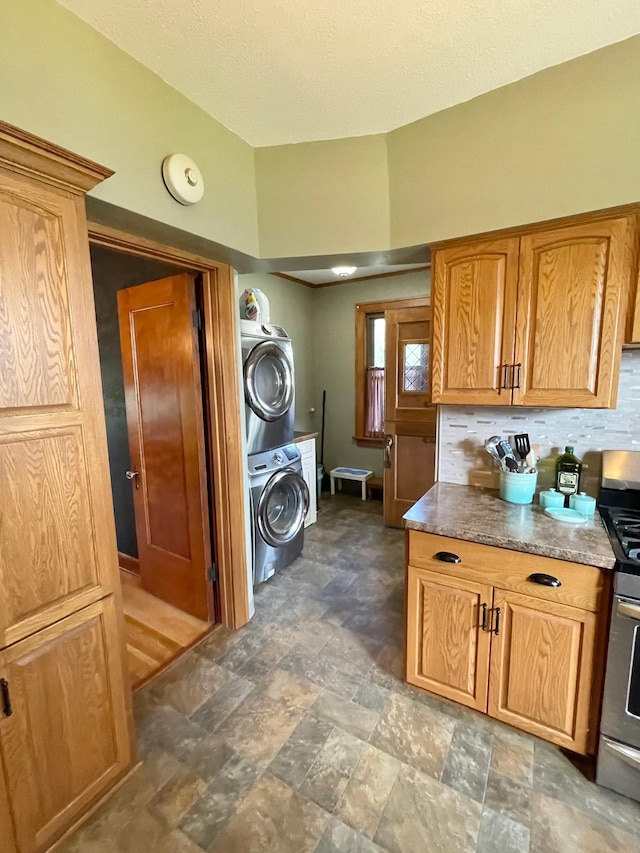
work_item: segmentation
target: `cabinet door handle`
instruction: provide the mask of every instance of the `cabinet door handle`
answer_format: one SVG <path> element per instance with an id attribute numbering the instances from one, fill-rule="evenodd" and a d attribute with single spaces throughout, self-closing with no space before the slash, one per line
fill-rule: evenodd
<path id="1" fill-rule="evenodd" d="M 520 389 L 521 385 L 521 375 L 522 363 L 518 363 L 514 365 L 513 379 L 514 381 L 511 389 Z"/>
<path id="2" fill-rule="evenodd" d="M 562 582 L 557 578 L 548 574 L 542 573 L 533 573 L 528 578 L 529 581 L 542 585 L 556 588 L 561 586 Z"/>
<path id="3" fill-rule="evenodd" d="M 502 367 L 503 374 L 502 389 L 507 390 L 509 389 L 508 379 L 509 365 L 507 362 Z"/>
<path id="4" fill-rule="evenodd" d="M 495 627 L 492 632 L 497 636 L 499 636 L 500 623 L 501 607 L 497 607 L 495 610 Z"/>
<path id="5" fill-rule="evenodd" d="M 139 472 L 136 470 L 127 470 L 125 473 L 125 477 L 130 481 L 135 481 L 135 488 L 139 490 Z"/>
<path id="6" fill-rule="evenodd" d="M 462 563 L 461 558 L 456 554 L 452 552 L 444 551 L 440 551 L 435 554 L 435 559 L 445 562 L 450 563 Z"/>
<path id="7" fill-rule="evenodd" d="M 0 681 L 0 691 L 2 703 L 2 712 L 5 717 L 10 717 L 12 714 L 12 709 L 10 700 L 9 687 L 8 682 L 3 677 Z"/>
<path id="8" fill-rule="evenodd" d="M 481 608 L 482 606 L 482 620 L 481 627 L 483 631 L 487 632 L 487 607 L 486 603 L 482 603 Z"/>

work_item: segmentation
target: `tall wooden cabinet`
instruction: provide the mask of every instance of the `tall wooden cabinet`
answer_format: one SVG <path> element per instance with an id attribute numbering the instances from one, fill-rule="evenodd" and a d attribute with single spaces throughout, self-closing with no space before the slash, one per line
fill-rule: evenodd
<path id="1" fill-rule="evenodd" d="M 439 247 L 434 250 L 432 393 L 433 403 L 614 408 L 616 404 L 617 378 L 629 295 L 636 258 L 637 220 L 633 215 L 537 230 L 511 237 Z"/>
<path id="2" fill-rule="evenodd" d="M 83 193 L 111 172 L 9 126 L 0 123 L 0 454 L 0 680 L 0 761 L 4 787 L 0 789 L 0 814 L 8 809 L 15 848 L 22 853 L 44 850 L 126 771 L 133 759 L 130 695 L 126 680 L 115 536 L 108 469 L 88 243 Z"/>

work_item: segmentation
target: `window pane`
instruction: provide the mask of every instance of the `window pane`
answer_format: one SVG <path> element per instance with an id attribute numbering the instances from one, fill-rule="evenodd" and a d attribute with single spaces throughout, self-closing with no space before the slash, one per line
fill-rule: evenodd
<path id="1" fill-rule="evenodd" d="M 385 317 L 374 317 L 372 324 L 373 333 L 372 362 L 370 366 L 374 367 L 385 368 Z"/>
<path id="2" fill-rule="evenodd" d="M 425 343 L 404 343 L 403 362 L 403 391 L 427 392 L 429 384 L 429 344 Z"/>

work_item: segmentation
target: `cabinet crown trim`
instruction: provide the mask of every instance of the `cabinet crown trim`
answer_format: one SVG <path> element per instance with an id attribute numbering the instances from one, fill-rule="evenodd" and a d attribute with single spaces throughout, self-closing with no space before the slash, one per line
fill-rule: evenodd
<path id="1" fill-rule="evenodd" d="M 114 174 L 112 170 L 10 124 L 0 120 L 0 166 L 22 175 L 35 178 L 75 194 L 80 194 L 86 192 L 102 181 Z"/>

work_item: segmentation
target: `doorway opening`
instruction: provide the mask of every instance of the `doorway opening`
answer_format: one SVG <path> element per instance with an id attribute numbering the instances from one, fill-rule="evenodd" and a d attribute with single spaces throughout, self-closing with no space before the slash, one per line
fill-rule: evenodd
<path id="1" fill-rule="evenodd" d="M 383 478 L 379 482 L 383 490 L 384 522 L 386 526 L 401 527 L 403 515 L 418 498 L 433 485 L 435 477 L 436 409 L 430 398 L 430 370 L 431 308 L 427 297 L 410 298 L 357 304 L 355 313 L 356 365 L 356 414 L 355 441 L 359 445 L 371 448 L 383 448 L 384 456 Z"/>
<path id="2" fill-rule="evenodd" d="M 207 372 L 203 368 L 202 282 L 200 274 L 172 264 L 91 243 L 91 257 L 112 492 L 115 518 L 128 660 L 132 687 L 140 686 L 205 635 L 221 618 L 214 571 L 213 504 L 208 422 Z"/>

